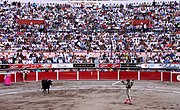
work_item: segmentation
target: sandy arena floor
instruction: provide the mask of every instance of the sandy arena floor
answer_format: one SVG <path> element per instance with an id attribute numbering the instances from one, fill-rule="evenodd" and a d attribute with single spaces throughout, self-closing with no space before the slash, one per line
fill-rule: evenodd
<path id="1" fill-rule="evenodd" d="M 51 89 L 50 90 L 50 94 L 43 93 L 41 89 L 41 82 L 16 83 L 8 87 L 0 83 L 0 110 L 180 110 L 180 83 L 161 82 L 157 81 L 136 81 L 132 89 L 132 97 L 133 103 L 132 105 L 124 104 L 123 102 L 125 98 L 125 86 L 121 84 L 114 86 L 111 85 L 117 81 L 54 81 Z"/>

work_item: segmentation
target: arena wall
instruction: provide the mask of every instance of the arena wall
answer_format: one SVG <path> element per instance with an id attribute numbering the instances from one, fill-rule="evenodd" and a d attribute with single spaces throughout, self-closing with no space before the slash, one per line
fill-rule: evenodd
<path id="1" fill-rule="evenodd" d="M 73 71 L 70 71 L 66 72 L 31 72 L 27 74 L 27 81 L 38 81 L 44 79 L 61 80 L 124 80 L 130 78 L 128 79 L 141 80 L 152 80 L 165 81 L 176 82 L 180 82 L 180 73 L 176 72 L 175 73 L 171 72 L 153 72 L 135 71 L 76 71 L 78 72 Z M 12 82 L 22 82 L 23 80 L 23 74 L 19 73 L 11 74 L 11 78 Z M 0 83 L 3 83 L 4 81 L 5 74 L 0 74 Z"/>

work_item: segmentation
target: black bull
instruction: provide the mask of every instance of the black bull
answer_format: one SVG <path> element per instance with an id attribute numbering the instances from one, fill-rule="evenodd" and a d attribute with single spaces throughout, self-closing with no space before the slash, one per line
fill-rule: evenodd
<path id="1" fill-rule="evenodd" d="M 42 88 L 44 93 L 45 93 L 47 88 L 48 90 L 48 95 L 49 93 L 50 84 L 52 87 L 52 81 L 50 80 L 44 80 L 46 79 L 42 80 Z"/>

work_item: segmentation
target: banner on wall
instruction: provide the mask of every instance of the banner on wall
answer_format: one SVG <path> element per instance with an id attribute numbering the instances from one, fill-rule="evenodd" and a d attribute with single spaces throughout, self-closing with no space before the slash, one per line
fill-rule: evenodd
<path id="1" fill-rule="evenodd" d="M 25 68 L 30 69 L 34 69 L 41 68 L 39 69 L 47 68 L 51 68 L 51 64 L 9 64 L 9 69 L 25 69 Z"/>
<path id="2" fill-rule="evenodd" d="M 154 69 L 180 69 L 180 64 L 141 64 L 141 68 L 145 68 Z"/>
<path id="3" fill-rule="evenodd" d="M 9 67 L 9 65 L 0 65 L 0 69 L 8 69 Z"/>
<path id="4" fill-rule="evenodd" d="M 19 19 L 18 22 L 18 24 L 22 25 L 27 24 L 32 24 L 30 23 L 36 24 L 40 24 L 38 25 L 42 24 L 45 24 L 45 20 L 31 20 L 23 19 Z"/>
<path id="5" fill-rule="evenodd" d="M 180 69 L 180 64 L 163 64 L 163 69 Z"/>
<path id="6" fill-rule="evenodd" d="M 73 68 L 73 63 L 63 63 L 61 64 L 52 64 L 52 68 Z"/>
<path id="7" fill-rule="evenodd" d="M 104 68 L 119 68 L 130 67 L 134 67 L 133 65 L 127 64 L 129 65 L 117 64 L 103 64 L 105 63 L 99 64 L 90 63 L 84 64 L 85 63 L 80 64 L 76 63 L 78 64 L 68 63 L 63 63 L 61 64 L 16 64 L 0 65 L 0 69 L 26 69 L 24 68 L 31 69 L 39 69 L 37 68 L 41 69 L 56 68 L 97 68 L 95 67 Z M 147 64 L 143 64 L 137 65 L 136 63 L 136 66 L 146 69 L 180 69 L 180 64 L 159 64 L 161 63 L 157 64 L 151 64 L 145 63 Z"/>
<path id="8" fill-rule="evenodd" d="M 151 69 L 160 68 L 158 69 L 163 68 L 163 65 L 161 64 L 141 64 L 141 68 L 147 68 Z"/>
<path id="9" fill-rule="evenodd" d="M 99 68 L 120 68 L 122 66 L 119 64 L 99 64 Z"/>
<path id="10" fill-rule="evenodd" d="M 95 68 L 96 66 L 96 65 L 92 63 L 90 64 L 73 64 L 73 67 L 76 68 Z"/>

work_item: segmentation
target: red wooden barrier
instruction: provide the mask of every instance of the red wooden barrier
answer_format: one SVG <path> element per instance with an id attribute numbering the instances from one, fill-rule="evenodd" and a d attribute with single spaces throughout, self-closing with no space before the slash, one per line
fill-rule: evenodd
<path id="1" fill-rule="evenodd" d="M 131 79 L 138 80 L 138 71 L 132 72 L 134 71 L 128 71 L 130 72 L 126 71 L 120 71 L 119 74 L 120 72 L 120 77 L 119 75 L 120 79 Z"/>
<path id="2" fill-rule="evenodd" d="M 57 80 L 57 72 L 38 72 L 38 80 L 49 79 L 53 80 Z"/>
<path id="3" fill-rule="evenodd" d="M 161 72 L 140 72 L 140 80 L 161 80 Z"/>
<path id="4" fill-rule="evenodd" d="M 170 72 L 163 72 L 163 81 L 170 81 Z"/>
<path id="5" fill-rule="evenodd" d="M 36 81 L 36 73 L 35 72 L 31 72 L 27 74 L 27 81 Z"/>
<path id="6" fill-rule="evenodd" d="M 86 71 L 80 71 L 79 74 L 79 80 L 97 80 L 97 71 L 90 71 L 92 72 Z"/>
<path id="7" fill-rule="evenodd" d="M 59 80 L 76 80 L 77 78 L 77 72 L 72 72 L 74 71 L 70 72 L 59 72 Z"/>
<path id="8" fill-rule="evenodd" d="M 10 74 L 11 76 L 11 81 L 14 82 L 15 82 L 15 74 Z"/>
<path id="9" fill-rule="evenodd" d="M 23 82 L 23 74 L 18 72 L 16 74 L 16 82 Z"/>
<path id="10" fill-rule="evenodd" d="M 4 76 L 5 78 L 4 74 L 0 74 L 0 83 L 3 83 L 4 81 Z"/>
<path id="11" fill-rule="evenodd" d="M 172 73 L 172 82 L 180 82 L 180 73 Z"/>
<path id="12" fill-rule="evenodd" d="M 98 72 L 96 71 L 79 71 L 78 76 L 77 73 L 77 72 L 72 71 L 70 72 L 59 72 L 57 75 L 57 72 L 39 72 L 38 75 L 38 80 L 46 79 L 50 79 L 57 80 L 57 79 L 62 80 L 77 80 L 77 76 L 79 78 L 79 80 L 98 80 Z M 133 72 L 131 71 L 119 71 L 119 75 L 118 74 L 118 71 L 108 71 L 104 72 L 99 72 L 99 79 L 102 80 L 117 80 L 119 76 L 119 79 L 133 79 L 138 80 L 138 71 Z M 140 80 L 161 80 L 162 77 L 162 81 L 171 81 L 171 73 L 169 72 L 162 72 L 162 75 L 161 72 L 140 72 Z M 36 73 L 34 72 L 32 72 L 27 74 L 27 80 L 30 81 L 36 81 Z M 180 73 L 172 73 L 172 81 L 175 82 L 180 82 Z M 16 73 L 16 81 L 18 82 L 22 82 L 23 80 L 23 74 L 21 73 Z M 4 81 L 4 74 L 0 74 L 0 83 L 3 83 Z M 15 82 L 15 74 L 11 74 L 11 78 L 12 82 Z"/>
<path id="13" fill-rule="evenodd" d="M 118 71 L 108 71 L 104 72 L 99 72 L 99 79 L 102 80 L 107 80 L 105 79 L 112 80 L 117 80 L 118 78 Z"/>

